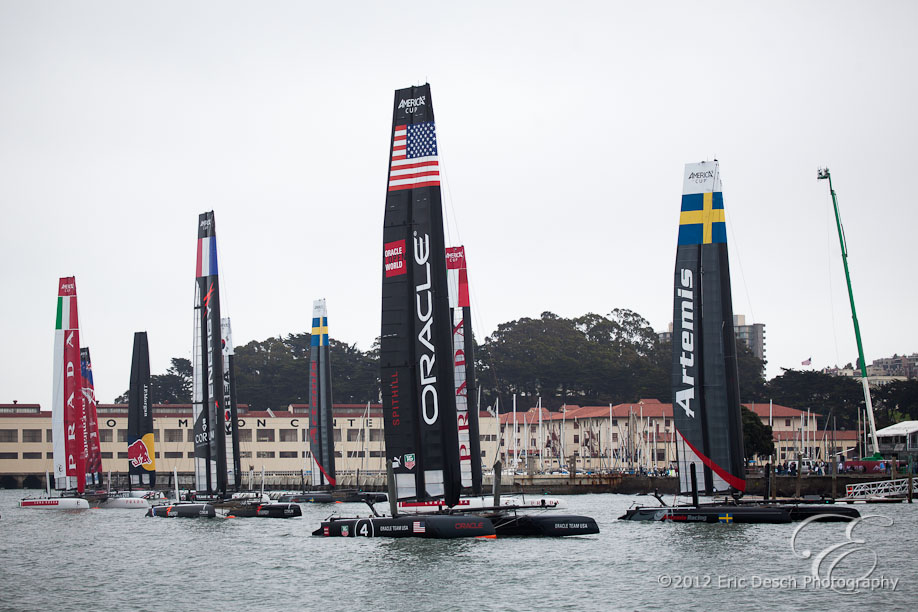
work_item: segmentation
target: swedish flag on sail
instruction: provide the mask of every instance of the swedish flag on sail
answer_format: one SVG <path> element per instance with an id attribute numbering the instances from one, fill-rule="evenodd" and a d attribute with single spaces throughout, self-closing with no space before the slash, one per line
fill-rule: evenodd
<path id="1" fill-rule="evenodd" d="M 726 243 L 726 236 L 725 217 L 722 192 L 718 191 L 682 195 L 682 202 L 678 241 L 679 245 Z"/>
<path id="2" fill-rule="evenodd" d="M 312 325 L 311 342 L 311 346 L 328 346 L 328 330 L 327 317 L 314 317 Z"/>

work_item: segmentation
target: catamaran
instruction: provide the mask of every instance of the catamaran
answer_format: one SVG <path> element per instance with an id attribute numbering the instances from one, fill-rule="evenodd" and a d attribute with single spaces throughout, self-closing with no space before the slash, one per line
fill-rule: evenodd
<path id="1" fill-rule="evenodd" d="M 20 500 L 19 506 L 24 508 L 89 509 L 89 502 L 84 497 L 86 487 L 87 459 L 89 452 L 89 438 L 86 428 L 87 415 L 82 386 L 80 343 L 75 277 L 63 277 L 59 281 L 54 349 L 53 392 L 52 398 L 53 488 L 59 490 L 61 495 L 52 497 L 50 479 L 46 484 L 47 496 L 40 498 L 27 498 Z"/>
<path id="2" fill-rule="evenodd" d="M 229 321 L 221 319 L 216 237 L 214 212 L 199 214 L 194 309 L 193 372 L 194 461 L 196 491 L 191 502 L 151 508 L 147 516 L 212 516 L 215 509 L 228 516 L 241 517 L 253 516 L 285 518 L 302 515 L 298 505 L 271 502 L 260 495 L 256 498 L 244 495 L 233 496 L 238 491 L 240 482 L 238 437 L 232 369 L 224 363 L 224 357 L 230 357 L 232 344 Z"/>
<path id="3" fill-rule="evenodd" d="M 383 234 L 382 297 L 380 351 L 383 415 L 391 516 L 381 516 L 373 509 L 373 516 L 350 518 L 329 517 L 313 535 L 344 536 L 452 538 L 463 537 L 495 537 L 500 522 L 512 528 L 515 518 L 497 507 L 488 517 L 481 512 L 465 512 L 457 508 L 463 487 L 481 487 L 481 454 L 472 455 L 472 423 L 478 411 L 469 409 L 465 346 L 454 347 L 454 332 L 466 336 L 464 324 L 456 331 L 456 312 L 450 317 L 437 136 L 429 84 L 397 90 L 394 97 L 391 147 Z M 443 503 L 444 509 L 432 514 L 399 515 L 398 501 Z"/>
<path id="4" fill-rule="evenodd" d="M 789 504 L 741 503 L 740 498 L 746 489 L 742 419 L 739 392 L 725 218 L 719 163 L 715 160 L 685 165 L 674 282 L 672 379 L 673 408 L 680 494 L 692 494 L 692 505 L 661 506 L 630 508 L 621 519 L 716 523 L 779 523 L 806 518 L 815 514 L 857 516 L 851 509 Z M 699 504 L 698 494 L 724 493 L 732 497 L 721 503 Z"/>

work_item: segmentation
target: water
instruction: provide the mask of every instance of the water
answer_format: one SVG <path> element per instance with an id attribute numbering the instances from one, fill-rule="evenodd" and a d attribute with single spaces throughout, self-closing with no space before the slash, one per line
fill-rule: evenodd
<path id="1" fill-rule="evenodd" d="M 47 511 L 17 508 L 22 491 L 0 489 L 0 610 L 137 610 L 278 610 L 282 609 L 450 611 L 465 610 L 844 610 L 875 606 L 883 610 L 911 610 L 918 599 L 917 504 L 858 506 L 862 513 L 880 515 L 859 524 L 852 535 L 865 543 L 843 545 L 819 566 L 823 576 L 833 558 L 852 549 L 831 574 L 837 579 L 864 575 L 876 558 L 877 566 L 870 578 L 900 581 L 857 593 L 835 591 L 806 584 L 814 560 L 799 557 L 800 549 L 812 549 L 814 554 L 847 541 L 844 523 L 804 525 L 797 538 L 797 555 L 791 549 L 791 535 L 799 525 L 682 525 L 615 521 L 633 501 L 650 502 L 652 498 L 609 494 L 566 497 L 570 512 L 592 515 L 602 531 L 594 537 L 546 539 L 507 538 L 495 540 L 351 539 L 313 537 L 309 535 L 330 512 L 367 514 L 365 505 L 305 505 L 302 519 L 151 519 L 138 510 Z M 765 579 L 774 580 L 777 588 L 766 588 Z"/>

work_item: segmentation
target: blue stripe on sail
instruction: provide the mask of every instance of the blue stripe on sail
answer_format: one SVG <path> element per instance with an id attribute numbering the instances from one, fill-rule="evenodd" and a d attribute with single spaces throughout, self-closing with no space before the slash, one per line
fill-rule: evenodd
<path id="1" fill-rule="evenodd" d="M 724 208 L 722 192 L 713 192 L 712 197 L 712 205 L 713 209 L 722 209 Z"/>
<path id="2" fill-rule="evenodd" d="M 678 244 L 683 245 L 701 244 L 703 239 L 703 224 L 689 224 L 685 225 L 680 225 L 679 229 Z"/>
<path id="3" fill-rule="evenodd" d="M 727 239 L 726 228 L 725 223 L 721 222 L 717 222 L 712 224 L 712 243 L 727 243 Z"/>
<path id="4" fill-rule="evenodd" d="M 681 211 L 690 211 L 703 210 L 703 196 L 702 192 L 697 194 L 683 194 L 682 199 Z"/>

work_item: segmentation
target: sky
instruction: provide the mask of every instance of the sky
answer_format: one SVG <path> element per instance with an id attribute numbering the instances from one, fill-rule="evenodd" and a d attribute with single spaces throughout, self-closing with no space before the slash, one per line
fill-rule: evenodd
<path id="1" fill-rule="evenodd" d="M 476 335 L 488 336 L 502 323 L 550 311 L 564 318 L 630 308 L 663 332 L 671 321 L 673 272 L 684 164 L 717 158 L 723 181 L 735 312 L 765 326 L 768 379 L 812 357 L 812 369 L 854 362 L 857 354 L 828 184 L 816 180 L 817 167 L 830 167 L 842 214 L 866 360 L 918 351 L 914 243 L 918 217 L 913 179 L 917 136 L 918 2 L 507 2 L 419 3 L 0 1 L 0 401 L 50 405 L 57 278 L 76 276 L 82 343 L 91 348 L 97 397 L 108 403 L 128 388 L 133 332 L 148 331 L 153 373 L 164 373 L 172 357 L 191 357 L 197 215 L 215 210 L 223 314 L 232 317 L 234 345 L 310 330 L 313 299 L 327 298 L 330 336 L 367 350 L 379 333 L 383 222 L 394 89 L 430 82 L 436 119 L 449 243 L 466 245 Z"/>

